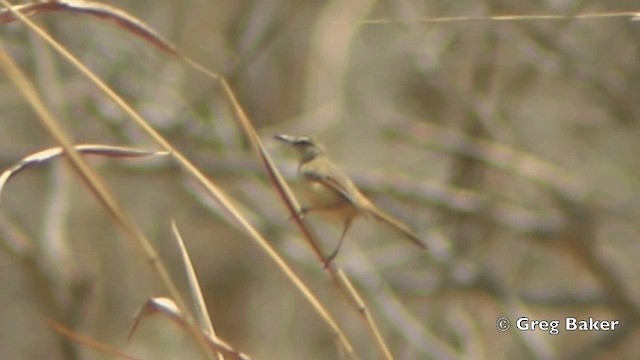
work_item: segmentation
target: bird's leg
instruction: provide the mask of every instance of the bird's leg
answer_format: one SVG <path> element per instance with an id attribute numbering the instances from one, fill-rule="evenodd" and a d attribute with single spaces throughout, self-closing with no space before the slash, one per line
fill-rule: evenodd
<path id="1" fill-rule="evenodd" d="M 301 207 L 298 213 L 298 217 L 302 219 L 306 217 L 306 216 L 312 209 L 313 208 L 305 207 Z"/>
<path id="2" fill-rule="evenodd" d="M 289 217 L 289 221 L 293 220 L 296 215 L 299 219 L 304 219 L 309 212 L 313 210 L 313 208 L 307 207 L 301 207 L 296 214 Z"/>
<path id="3" fill-rule="evenodd" d="M 350 218 L 346 220 L 341 236 L 337 245 L 333 252 L 325 259 L 324 264 L 324 268 L 326 269 L 334 258 L 337 256 L 340 249 L 344 240 L 346 234 L 351 225 L 353 219 L 351 218 Z"/>

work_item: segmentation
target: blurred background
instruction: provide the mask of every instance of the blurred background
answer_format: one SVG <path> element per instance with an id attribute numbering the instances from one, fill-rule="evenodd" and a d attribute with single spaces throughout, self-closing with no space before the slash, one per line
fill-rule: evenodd
<path id="1" fill-rule="evenodd" d="M 640 93 L 640 24 L 627 16 L 581 19 L 483 21 L 476 18 L 496 15 L 585 14 L 640 11 L 639 2 L 562 0 L 412 1 L 160 1 L 108 1 L 113 6 L 141 19 L 185 54 L 226 77 L 288 180 L 295 184 L 296 158 L 271 136 L 280 133 L 313 135 L 377 204 L 409 224 L 429 244 L 430 252 L 421 253 L 379 224 L 361 219 L 353 226 L 337 262 L 354 281 L 396 359 L 631 359 L 640 357 L 640 276 L 639 253 L 640 135 L 638 97 Z M 5 359 L 95 359 L 110 358 L 55 333 L 45 320 L 56 319 L 78 333 L 145 359 L 197 357 L 189 338 L 162 318 L 146 319 L 130 343 L 126 339 L 136 311 L 149 297 L 167 295 L 139 250 L 66 165 L 59 161 L 19 173 L 3 190 L 0 207 L 0 356 Z M 113 24 L 91 16 L 59 12 L 32 17 L 113 88 L 235 200 L 246 216 L 288 261 L 337 318 L 363 359 L 382 358 L 361 318 L 333 285 L 293 224 L 238 127 L 218 84 Z M 116 160 L 92 157 L 91 161 L 126 210 L 153 241 L 178 283 L 184 285 L 184 273 L 169 224 L 175 218 L 191 255 L 217 333 L 235 347 L 257 359 L 335 359 L 340 357 L 332 332 L 269 259 L 171 159 Z M 158 150 L 157 145 L 105 96 L 21 23 L 3 24 L 1 44 L 28 75 L 77 143 L 97 143 Z M 0 76 L 0 168 L 5 169 L 31 153 L 56 145 L 5 75 Z M 497 318 L 563 320 L 568 317 L 620 320 L 615 332 L 497 331 Z M 335 245 L 341 229 L 309 216 L 309 223 L 319 234 L 328 253 Z M 463 16 L 474 19 L 428 23 L 422 19 Z"/>

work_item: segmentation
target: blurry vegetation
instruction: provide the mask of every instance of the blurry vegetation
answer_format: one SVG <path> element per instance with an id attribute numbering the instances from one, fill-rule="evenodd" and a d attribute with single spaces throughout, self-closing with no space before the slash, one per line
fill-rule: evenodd
<path id="1" fill-rule="evenodd" d="M 107 84 L 231 198 L 244 217 L 262 234 L 327 308 L 361 359 L 383 358 L 382 342 L 397 359 L 581 359 L 640 358 L 640 321 L 640 201 L 640 106 L 640 24 L 627 11 L 640 11 L 635 1 L 498 1 L 166 1 L 112 1 L 107 4 L 136 17 L 188 57 L 225 78 L 285 178 L 295 185 L 295 162 L 291 153 L 270 138 L 278 133 L 314 135 L 375 202 L 411 225 L 431 247 L 424 254 L 373 221 L 357 220 L 335 265 L 346 273 L 367 306 L 363 316 L 327 279 L 339 279 L 339 272 L 326 271 L 301 236 L 244 133 L 219 81 L 206 76 L 122 25 L 86 14 L 63 11 L 37 13 L 30 17 Z M 5 184 L 0 201 L 0 356 L 4 359 L 95 359 L 112 357 L 55 330 L 51 320 L 76 333 L 142 359 L 198 358 L 198 339 L 162 316 L 141 320 L 131 342 L 126 341 L 137 311 L 148 299 L 171 295 L 143 253 L 64 159 L 24 170 Z M 85 157 L 109 188 L 119 205 L 153 245 L 184 297 L 191 304 L 189 280 L 170 222 L 175 219 L 197 275 L 217 335 L 254 359 L 334 359 L 348 356 L 334 333 L 267 255 L 175 159 L 166 156 L 140 159 Z M 153 151 L 162 148 L 119 107 L 21 21 L 3 23 L 1 45 L 35 85 L 41 98 L 75 143 L 115 145 Z M 47 133 L 4 69 L 0 78 L 0 170 L 8 169 L 26 156 L 60 144 Z M 571 317 L 620 320 L 621 326 L 609 332 L 498 332 L 495 321 L 502 316 L 550 320 Z M 318 233 L 325 254 L 335 245 L 340 230 L 309 215 L 307 223 Z M 565 19 L 488 20 L 491 15 L 546 15 L 569 15 Z M 618 13 L 618 16 L 575 18 L 571 15 Z M 441 22 L 426 19 L 470 16 Z M 366 326 L 368 313 L 378 326 Z M 377 327 L 383 340 L 374 341 Z"/>

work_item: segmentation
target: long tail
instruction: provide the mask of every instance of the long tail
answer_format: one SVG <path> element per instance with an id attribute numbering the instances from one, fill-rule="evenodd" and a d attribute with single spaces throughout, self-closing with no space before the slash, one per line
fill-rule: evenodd
<path id="1" fill-rule="evenodd" d="M 369 212 L 378 220 L 386 223 L 392 227 L 399 231 L 415 244 L 421 248 L 426 249 L 427 247 L 422 241 L 409 227 L 399 220 L 384 212 L 378 208 L 374 204 L 368 208 Z"/>

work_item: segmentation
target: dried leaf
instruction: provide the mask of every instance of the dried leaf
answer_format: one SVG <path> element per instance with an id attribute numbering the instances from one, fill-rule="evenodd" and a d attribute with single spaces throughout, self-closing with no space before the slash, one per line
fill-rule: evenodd
<path id="1" fill-rule="evenodd" d="M 19 11 L 26 16 L 32 16 L 40 13 L 55 12 L 73 12 L 87 14 L 111 21 L 133 33 L 148 41 L 160 49 L 174 55 L 179 55 L 175 46 L 163 38 L 139 19 L 120 9 L 107 5 L 90 1 L 65 0 L 61 1 L 35 2 L 26 4 L 16 5 L 11 8 L 15 11 Z M 11 10 L 5 8 L 0 11 L 0 24 L 6 24 L 17 20 Z"/>
<path id="2" fill-rule="evenodd" d="M 195 309 L 196 320 L 197 320 L 201 329 L 209 336 L 214 338 L 216 337 L 202 293 L 194 268 L 176 224 L 175 221 L 172 221 L 172 230 L 178 244 L 185 268 L 193 302 Z"/>
<path id="3" fill-rule="evenodd" d="M 166 316 L 184 330 L 191 333 L 195 330 L 201 333 L 192 335 L 196 336 L 202 336 L 206 341 L 206 345 L 209 346 L 210 350 L 219 352 L 227 356 L 240 360 L 250 360 L 249 356 L 235 350 L 231 346 L 219 339 L 214 339 L 197 328 L 191 326 L 185 319 L 173 300 L 165 297 L 156 297 L 148 299 L 145 303 L 138 311 L 135 316 L 133 325 L 128 336 L 128 340 L 131 339 L 140 322 L 144 317 L 157 314 L 161 314 Z"/>
<path id="4" fill-rule="evenodd" d="M 54 330 L 72 340 L 75 342 L 87 347 L 88 347 L 114 358 L 124 359 L 131 360 L 139 360 L 139 358 L 134 357 L 127 354 L 107 344 L 97 341 L 85 336 L 81 335 L 74 331 L 69 329 L 58 323 L 53 321 L 48 321 L 50 325 Z"/>
<path id="5" fill-rule="evenodd" d="M 62 147 L 54 147 L 29 155 L 3 172 L 0 176 L 0 196 L 7 181 L 13 176 L 19 172 L 27 168 L 48 162 L 64 154 Z M 131 148 L 96 144 L 84 144 L 75 146 L 75 149 L 79 152 L 85 154 L 100 155 L 110 157 L 124 158 L 131 157 L 140 157 L 156 155 L 165 155 L 169 153 L 161 151 L 148 151 Z"/>

